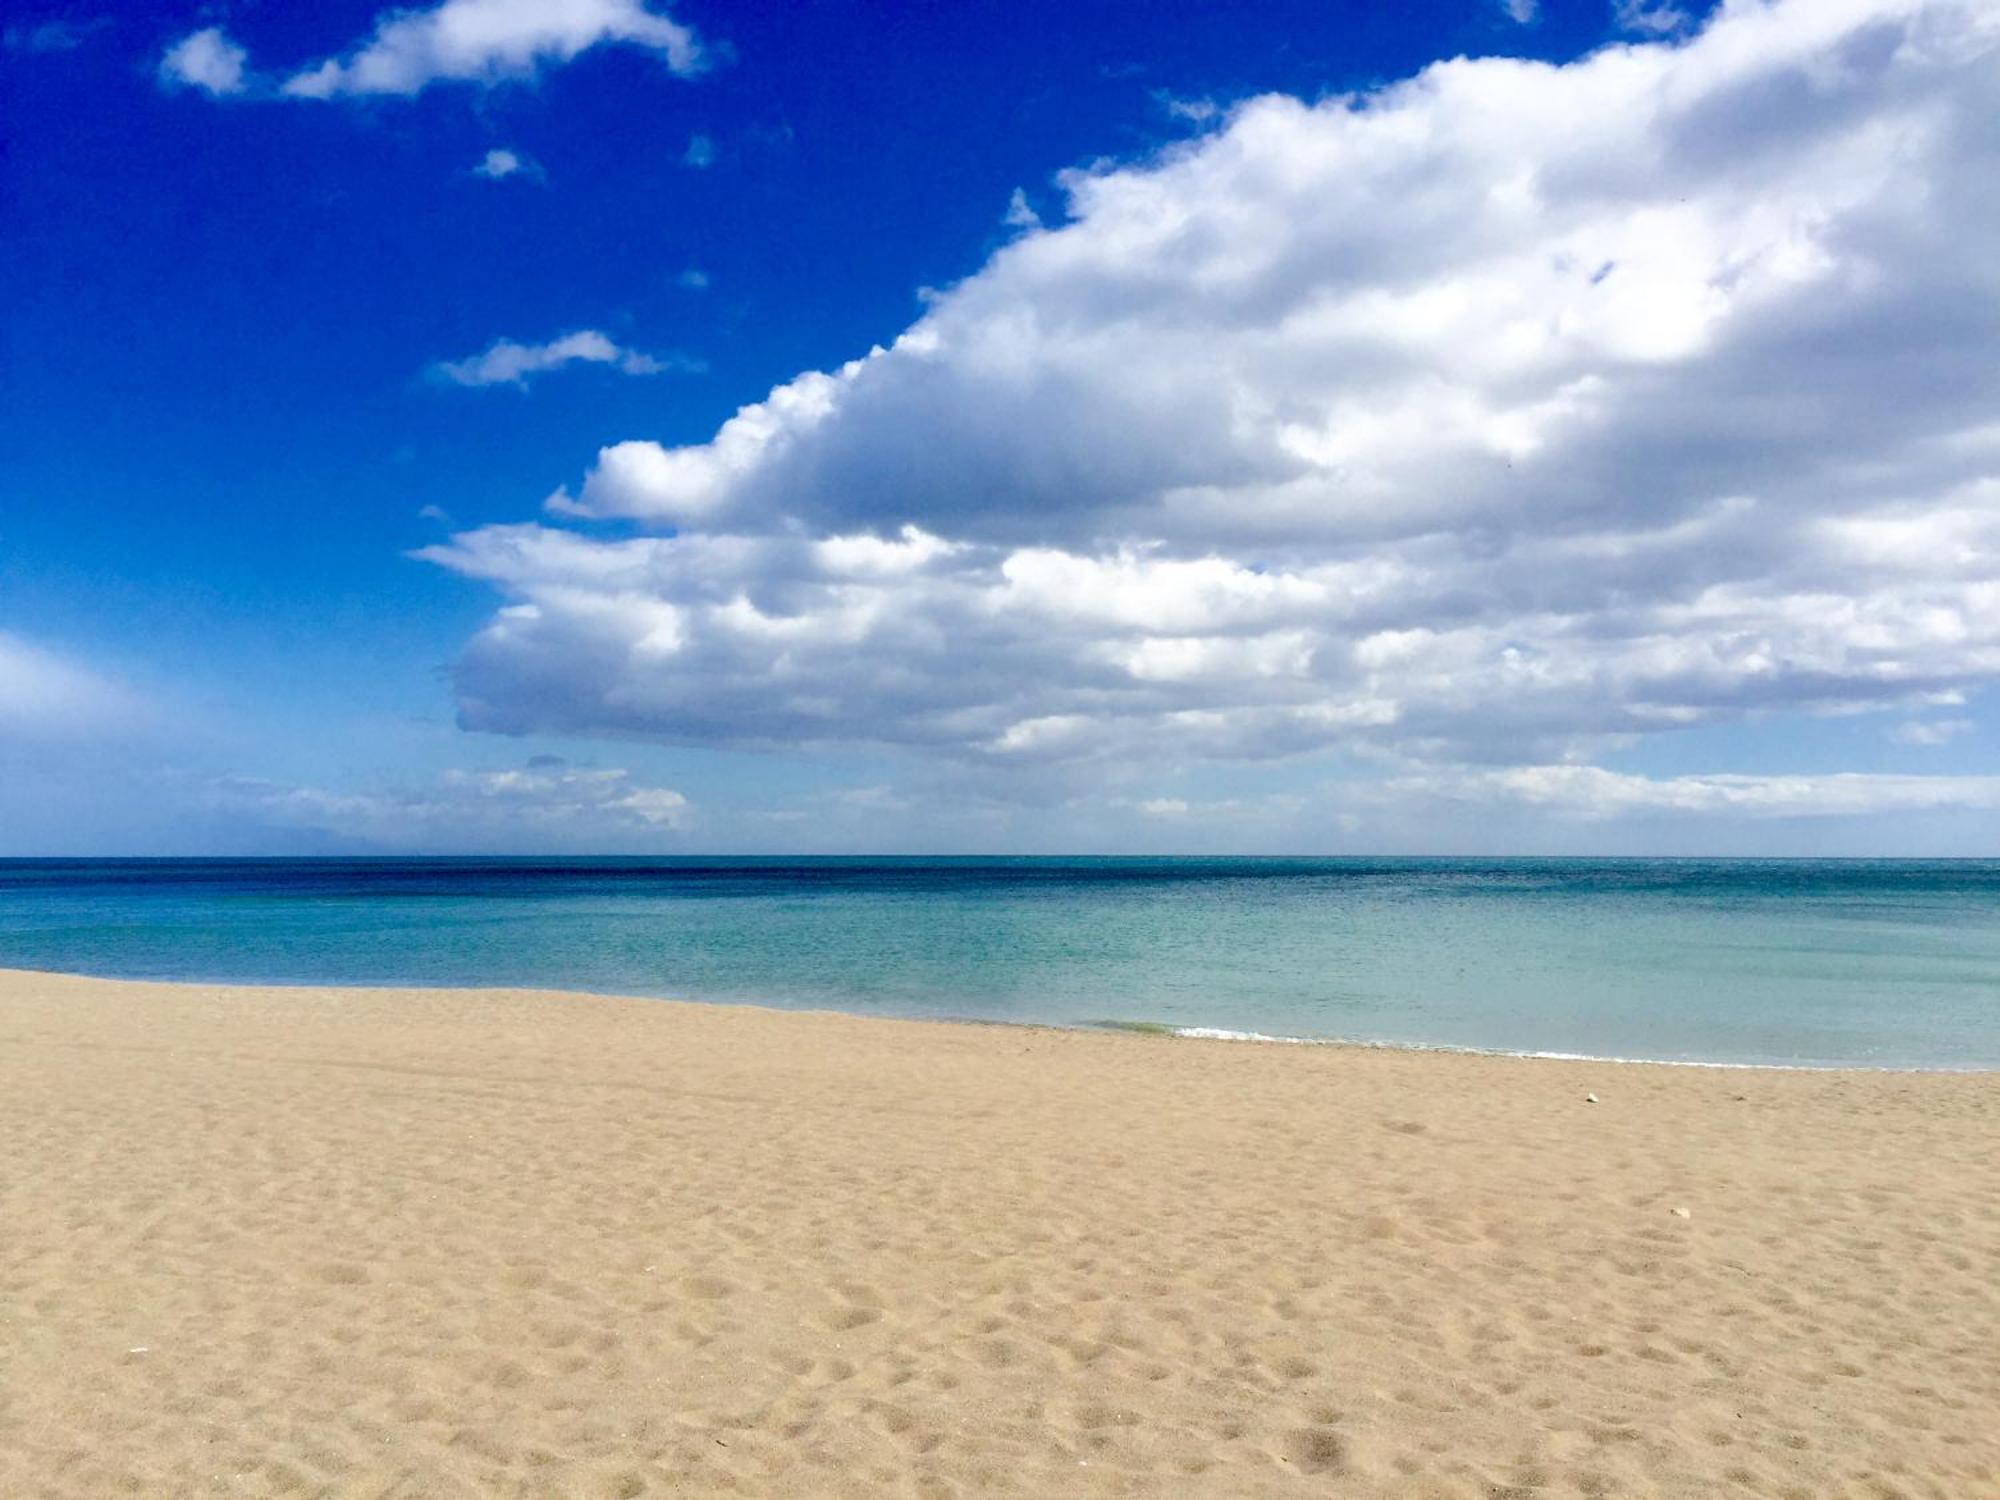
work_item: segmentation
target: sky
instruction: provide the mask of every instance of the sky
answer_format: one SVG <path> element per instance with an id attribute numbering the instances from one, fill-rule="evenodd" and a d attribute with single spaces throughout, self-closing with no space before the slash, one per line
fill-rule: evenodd
<path id="1" fill-rule="evenodd" d="M 1982 0 L 1415 0 L 1411 3 L 749 4 L 607 0 L 107 6 L 15 0 L 0 50 L 0 855 L 327 853 L 1097 852 L 1991 855 L 2000 851 L 2000 145 L 2000 11 Z"/>

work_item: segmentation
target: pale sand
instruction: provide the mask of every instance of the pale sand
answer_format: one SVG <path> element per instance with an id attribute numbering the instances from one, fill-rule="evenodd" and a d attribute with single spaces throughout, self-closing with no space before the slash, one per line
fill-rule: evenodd
<path id="1" fill-rule="evenodd" d="M 137 985 L 0 973 L 0 1495 L 1075 1496 L 2000 1496 L 2000 1077 L 1705 1070 L 1241 1044 L 887 1021 L 517 992 L 331 991 Z"/>

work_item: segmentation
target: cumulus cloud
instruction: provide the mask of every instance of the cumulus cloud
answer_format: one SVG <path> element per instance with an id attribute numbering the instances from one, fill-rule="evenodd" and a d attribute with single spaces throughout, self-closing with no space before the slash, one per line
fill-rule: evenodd
<path id="1" fill-rule="evenodd" d="M 544 67 L 563 64 L 599 46 L 626 46 L 656 53 L 674 74 L 685 77 L 700 73 L 708 60 L 696 32 L 640 0 L 444 0 L 428 9 L 389 9 L 378 17 L 372 34 L 344 53 L 297 70 L 276 84 L 275 96 L 303 99 L 370 96 L 412 96 L 436 82 L 461 82 L 481 86 L 534 79 Z M 188 36 L 169 49 L 161 64 L 162 79 L 197 86 L 214 95 L 241 93 L 250 87 L 245 50 L 213 26 Z"/>
<path id="2" fill-rule="evenodd" d="M 682 165 L 698 169 L 710 167 L 716 160 L 716 148 L 712 138 L 704 134 L 697 133 L 690 136 L 682 157 Z"/>
<path id="3" fill-rule="evenodd" d="M 540 180 L 544 174 L 539 164 L 519 152 L 505 148 L 489 149 L 472 171 L 473 175 L 489 180 L 498 181 L 519 175 L 531 180 Z"/>
<path id="4" fill-rule="evenodd" d="M 635 438 L 608 446 L 548 522 L 472 530 L 422 554 L 505 596 L 456 667 L 461 720 L 474 729 L 619 734 L 699 745 L 891 744 L 981 765 L 1266 758 L 1338 750 L 1391 765 L 1511 768 L 1573 763 L 1662 733 L 1753 716 L 1838 714 L 1956 702 L 2000 673 L 2000 270 L 1987 250 L 2000 230 L 2000 14 L 1971 0 L 1737 0 L 1689 39 L 1614 46 L 1565 66 L 1502 58 L 1444 61 L 1391 88 L 1312 103 L 1276 95 L 1239 103 L 1217 129 L 1146 160 L 1067 173 L 1065 222 L 1022 232 L 892 341 L 835 370 L 799 374 L 690 447 Z M 562 516 L 626 519 L 648 534 L 615 538 L 564 529 Z"/>
<path id="5" fill-rule="evenodd" d="M 677 790 L 640 781 L 625 769 L 573 766 L 557 757 L 537 756 L 522 769 L 448 770 L 424 787 L 346 792 L 247 777 L 220 778 L 208 786 L 208 801 L 221 808 L 251 813 L 276 826 L 317 830 L 369 843 L 412 849 L 651 846 L 686 827 L 692 812 L 689 801 Z"/>
<path id="6" fill-rule="evenodd" d="M 217 97 L 243 93 L 246 87 L 246 51 L 216 26 L 188 35 L 165 52 L 159 66 L 159 78 L 168 86 L 192 87 Z"/>
<path id="7" fill-rule="evenodd" d="M 459 360 L 441 362 L 432 368 L 439 378 L 458 385 L 471 387 L 506 384 L 524 388 L 528 377 L 578 362 L 611 366 L 623 374 L 645 376 L 669 370 L 698 368 L 697 364 L 678 355 L 666 360 L 620 346 L 598 330 L 583 330 L 566 334 L 539 345 L 525 345 L 502 338 L 481 354 Z"/>
<path id="8" fill-rule="evenodd" d="M 1499 0 L 1500 8 L 1507 18 L 1516 24 L 1525 26 L 1533 24 L 1538 20 L 1540 11 L 1540 0 Z"/>

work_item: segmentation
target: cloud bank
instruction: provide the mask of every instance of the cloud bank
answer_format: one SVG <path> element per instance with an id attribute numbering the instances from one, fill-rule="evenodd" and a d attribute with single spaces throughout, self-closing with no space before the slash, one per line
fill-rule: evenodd
<path id="1" fill-rule="evenodd" d="M 1368 95 L 1247 100 L 1220 127 L 1149 160 L 1065 173 L 1068 221 L 1021 233 L 891 342 L 833 371 L 801 373 L 691 447 L 613 443 L 543 522 L 481 528 L 421 555 L 497 588 L 506 602 L 456 666 L 461 722 L 476 730 L 624 735 L 694 745 L 894 745 L 968 765 L 1129 765 L 1343 752 L 1517 802 L 1531 778 L 1649 738 L 1736 719 L 1957 705 L 2000 673 L 2000 216 L 2000 12 L 1971 0 L 1738 1 L 1692 38 L 1616 45 L 1568 65 L 1460 58 Z M 1669 793 L 1713 808 L 1767 805 L 1714 780 Z M 642 534 L 612 538 L 559 524 L 564 517 L 631 522 Z M 1637 7 L 1629 25 L 1663 30 L 1664 11 Z"/>
<path id="2" fill-rule="evenodd" d="M 1834 818 L 1953 809 L 2000 809 L 2000 776 L 1944 776 L 1842 773 L 1826 775 L 1723 775 L 1650 778 L 1573 764 L 1513 768 L 1470 775 L 1399 778 L 1386 783 L 1389 794 L 1407 798 L 1441 798 L 1479 803 L 1506 802 L 1589 820 L 1603 820 L 1637 813 L 1740 814 L 1758 818 Z"/>
<path id="3" fill-rule="evenodd" d="M 216 808 L 250 814 L 273 826 L 328 833 L 344 839 L 399 849 L 657 848 L 686 826 L 692 813 L 688 800 L 677 790 L 640 781 L 625 769 L 579 767 L 555 757 L 537 757 L 522 768 L 491 770 L 449 769 L 423 787 L 347 792 L 246 777 L 219 778 L 206 788 L 206 800 Z"/>

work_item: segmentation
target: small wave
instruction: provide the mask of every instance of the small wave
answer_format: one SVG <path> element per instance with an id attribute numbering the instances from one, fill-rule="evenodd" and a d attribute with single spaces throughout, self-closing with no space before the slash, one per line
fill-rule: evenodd
<path id="1" fill-rule="evenodd" d="M 1725 1070 L 1975 1074 L 1993 1070 L 1969 1066 L 1909 1066 L 1840 1062 L 1751 1062 L 1619 1056 L 1548 1050 L 1483 1047 L 1460 1044 L 1409 1042 L 1284 1035 L 1209 1026 L 1171 1026 L 1158 1023 L 1102 1023 L 1117 1029 L 1166 1034 L 1185 1039 L 1301 1046 L 1324 1046 L 1388 1051 L 1516 1058 L 1591 1063 Z"/>

